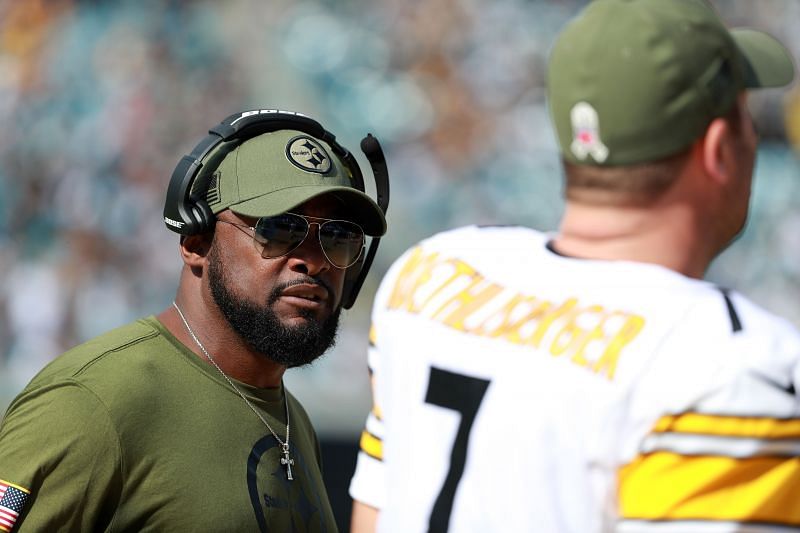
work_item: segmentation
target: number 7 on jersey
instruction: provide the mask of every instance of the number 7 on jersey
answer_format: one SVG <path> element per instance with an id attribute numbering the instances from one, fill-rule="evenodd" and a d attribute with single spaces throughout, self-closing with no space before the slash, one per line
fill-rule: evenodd
<path id="1" fill-rule="evenodd" d="M 490 382 L 486 380 L 454 373 L 431 366 L 425 402 L 434 405 L 454 410 L 460 413 L 461 418 L 451 452 L 450 465 L 443 485 L 433 507 L 429 522 L 429 533 L 445 533 L 448 529 L 449 521 L 457 487 L 463 474 L 466 461 L 469 437 L 473 423 Z"/>

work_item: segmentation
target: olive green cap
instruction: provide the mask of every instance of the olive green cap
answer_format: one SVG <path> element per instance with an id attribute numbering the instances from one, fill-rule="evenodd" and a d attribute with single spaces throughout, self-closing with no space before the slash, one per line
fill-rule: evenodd
<path id="1" fill-rule="evenodd" d="M 747 88 L 778 87 L 790 83 L 794 76 L 794 66 L 788 51 L 774 38 L 764 32 L 748 29 L 728 30 L 710 5 L 704 0 L 594 0 L 560 33 L 551 52 L 548 75 L 548 104 L 563 156 L 567 161 L 578 164 L 607 166 L 626 165 L 653 160 L 676 153 L 701 136 L 712 119 L 723 115 L 731 109 L 739 93 Z"/>
<path id="2" fill-rule="evenodd" d="M 328 194 L 335 196 L 347 206 L 354 222 L 360 223 L 367 235 L 380 236 L 386 232 L 386 222 L 382 210 L 368 195 L 356 188 L 350 171 L 326 142 L 299 131 L 291 130 L 280 130 L 259 135 L 233 147 L 222 145 L 208 157 L 207 167 L 213 170 L 213 174 L 197 180 L 197 184 L 207 182 L 206 201 L 214 214 L 227 209 L 244 216 L 257 217 L 272 216 L 286 212 L 315 197 Z"/>

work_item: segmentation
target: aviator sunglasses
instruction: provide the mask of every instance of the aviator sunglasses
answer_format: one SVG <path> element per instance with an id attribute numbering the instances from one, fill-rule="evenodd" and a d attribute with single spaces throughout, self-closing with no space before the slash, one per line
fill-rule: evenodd
<path id="1" fill-rule="evenodd" d="M 254 242 L 263 258 L 277 258 L 288 254 L 299 247 L 309 235 L 311 225 L 316 225 L 318 238 L 322 250 L 327 260 L 335 267 L 342 269 L 348 268 L 356 263 L 364 246 L 365 238 L 364 230 L 357 224 L 349 221 L 309 216 L 287 212 L 279 215 L 259 218 L 254 227 L 223 220 L 216 221 L 252 230 Z"/>

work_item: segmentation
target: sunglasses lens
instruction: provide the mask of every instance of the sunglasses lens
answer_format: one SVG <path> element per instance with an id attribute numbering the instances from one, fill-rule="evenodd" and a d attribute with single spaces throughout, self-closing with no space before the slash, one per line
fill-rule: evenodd
<path id="1" fill-rule="evenodd" d="M 363 229 L 357 224 L 341 220 L 335 220 L 322 223 L 319 230 L 319 238 L 323 249 L 329 261 L 335 266 L 341 268 L 346 268 L 354 264 L 361 253 L 365 239 Z"/>
<path id="2" fill-rule="evenodd" d="M 262 249 L 261 254 L 263 258 L 273 258 L 283 256 L 298 247 L 308 235 L 309 223 L 304 217 L 290 213 L 286 213 L 271 217 L 262 217 L 256 224 L 254 238 Z M 319 227 L 319 241 L 328 260 L 335 266 L 339 268 L 346 268 L 354 264 L 361 253 L 365 239 L 363 229 L 357 224 L 341 220 L 331 220 L 322 223 Z"/>
<path id="3" fill-rule="evenodd" d="M 263 247 L 262 254 L 263 258 L 272 258 L 281 256 L 291 251 L 302 243 L 308 232 L 308 223 L 303 217 L 287 213 L 271 217 L 264 217 L 258 220 L 255 230 L 255 240 Z"/>

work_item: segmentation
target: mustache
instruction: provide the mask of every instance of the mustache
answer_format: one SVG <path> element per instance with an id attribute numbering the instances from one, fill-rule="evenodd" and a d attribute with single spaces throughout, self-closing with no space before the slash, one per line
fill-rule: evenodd
<path id="1" fill-rule="evenodd" d="M 321 279 L 315 278 L 311 276 L 303 276 L 288 281 L 277 284 L 272 291 L 269 298 L 269 303 L 271 304 L 278 300 L 284 290 L 292 286 L 306 284 L 319 286 L 325 289 L 327 293 L 328 301 L 332 300 L 334 293 L 332 288 L 329 283 Z"/>

